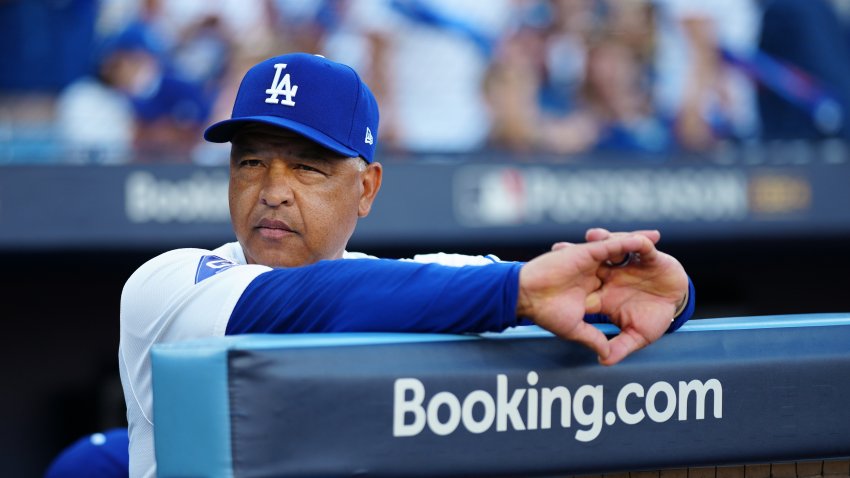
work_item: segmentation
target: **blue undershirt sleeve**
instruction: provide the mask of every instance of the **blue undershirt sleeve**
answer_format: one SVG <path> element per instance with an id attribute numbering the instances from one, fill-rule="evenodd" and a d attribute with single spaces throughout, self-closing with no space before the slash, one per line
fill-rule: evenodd
<path id="1" fill-rule="evenodd" d="M 257 276 L 246 288 L 233 310 L 226 329 L 226 335 L 253 333 L 360 332 L 426 332 L 456 333 L 498 331 L 517 324 L 516 311 L 521 263 L 497 263 L 481 266 L 454 267 L 383 259 L 346 259 L 319 262 L 305 267 L 275 269 Z"/>
<path id="2" fill-rule="evenodd" d="M 678 329 L 692 317 L 695 311 L 695 288 L 693 283 L 688 276 L 688 302 L 685 308 L 674 320 L 666 332 L 670 333 Z"/>

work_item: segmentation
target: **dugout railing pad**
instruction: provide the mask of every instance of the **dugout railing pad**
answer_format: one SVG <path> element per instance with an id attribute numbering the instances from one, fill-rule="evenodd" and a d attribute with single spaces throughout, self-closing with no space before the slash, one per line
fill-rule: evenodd
<path id="1" fill-rule="evenodd" d="M 623 471 L 847 458 L 850 450 L 850 313 L 695 320 L 612 368 L 599 365 L 592 351 L 533 327 L 477 336 L 414 334 L 341 334 L 251 335 L 156 345 L 152 351 L 156 455 L 159 476 L 486 476 L 572 475 Z M 601 326 L 606 333 L 617 333 L 613 326 Z"/>

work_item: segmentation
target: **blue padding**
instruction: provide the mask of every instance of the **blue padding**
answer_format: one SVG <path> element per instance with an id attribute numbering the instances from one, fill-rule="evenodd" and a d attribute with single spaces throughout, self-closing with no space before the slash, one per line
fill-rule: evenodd
<path id="1" fill-rule="evenodd" d="M 768 316 L 738 317 L 690 320 L 675 332 L 686 332 L 719 331 L 764 329 L 804 327 L 843 326 L 850 326 L 850 313 L 823 313 L 821 314 L 778 315 Z M 553 335 L 549 332 L 536 326 L 525 326 L 509 329 L 502 333 L 491 333 L 481 334 L 482 337 L 501 339 L 520 338 L 537 338 L 551 336 Z M 593 324 L 606 335 L 614 335 L 619 333 L 619 329 L 611 324 Z"/>
<path id="2" fill-rule="evenodd" d="M 442 342 L 464 340 L 475 340 L 480 338 L 495 339 L 536 338 L 553 336 L 550 332 L 533 325 L 515 327 L 499 333 L 488 333 L 468 335 L 388 333 L 281 334 L 260 334 L 229 336 L 224 338 L 203 339 L 191 342 L 200 346 L 221 346 L 238 350 L 277 348 L 320 347 L 411 343 Z M 850 313 L 824 313 L 818 314 L 784 315 L 720 318 L 692 320 L 682 326 L 677 332 L 687 332 L 760 329 L 767 328 L 809 327 L 822 326 L 850 326 Z M 606 334 L 614 335 L 620 332 L 613 324 L 592 324 Z"/>
<path id="3" fill-rule="evenodd" d="M 294 467 L 312 463 L 316 470 L 350 470 L 342 454 L 314 453 L 311 459 L 303 448 L 316 420 L 331 420 L 317 429 L 335 430 L 333 436 L 319 440 L 326 445 L 343 434 L 341 415 L 364 437 L 385 437 L 387 427 L 369 417 L 385 415 L 393 381 L 399 377 L 419 377 L 430 389 L 443 388 L 466 394 L 465 386 L 492 387 L 489 377 L 504 373 L 510 382 L 523 384 L 529 369 L 540 373 L 542 387 L 562 382 L 575 388 L 587 384 L 604 384 L 610 390 L 632 381 L 648 385 L 662 379 L 674 384 L 681 380 L 717 378 L 727 387 L 728 414 L 724 421 L 673 424 L 663 429 L 690 438 L 696 425 L 701 432 L 726 433 L 725 423 L 759 419 L 762 426 L 773 426 L 765 411 L 768 404 L 781 414 L 787 397 L 794 414 L 777 418 L 776 427 L 802 427 L 823 413 L 817 406 L 832 407 L 830 413 L 848 414 L 842 404 L 846 383 L 834 380 L 829 374 L 845 374 L 850 364 L 842 351 L 850 325 L 850 313 L 818 314 L 693 320 L 648 349 L 615 367 L 599 367 L 592 353 L 583 347 L 558 341 L 522 341 L 531 338 L 552 338 L 550 333 L 537 327 L 518 327 L 500 334 L 468 335 L 369 333 L 253 335 L 222 337 L 155 346 L 152 351 L 156 455 L 160 476 L 231 477 L 256 465 L 250 452 L 273 446 L 272 455 Z M 801 444 L 791 431 L 786 442 L 779 428 L 767 455 L 749 458 L 773 459 L 791 454 L 779 445 L 796 450 Z M 643 443 L 655 425 L 648 421 L 640 427 L 616 425 L 621 432 L 634 434 L 635 443 Z M 816 450 L 824 456 L 843 456 L 848 442 L 840 435 L 835 447 Z M 484 436 L 481 447 L 506 446 L 507 433 Z M 276 419 L 287 424 L 275 439 L 265 427 Z M 590 453 L 570 438 L 563 443 L 577 453 Z M 599 324 L 604 333 L 616 334 L 616 326 Z M 739 451 L 723 449 L 724 456 L 736 458 Z M 440 445 L 433 433 L 421 439 Z M 614 442 L 618 435 L 608 432 L 603 439 Z M 281 436 L 297 436 L 298 441 L 281 441 Z M 383 426 L 382 431 L 368 434 L 366 429 Z M 370 354 L 379 354 L 374 360 L 358 361 Z M 595 468 L 578 468 L 572 471 L 597 472 Z M 822 342 L 829 342 L 826 352 L 820 352 Z M 803 458 L 817 458 L 810 449 Z M 683 464 L 670 457 L 667 465 Z M 520 443 L 535 434 L 523 434 Z M 812 362 L 818 370 L 805 369 Z M 419 450 L 418 443 L 406 450 Z M 805 338 L 796 347 L 798 335 Z"/>
<path id="4" fill-rule="evenodd" d="M 850 313 L 824 313 L 818 314 L 783 315 L 711 319 L 694 320 L 685 324 L 680 330 L 692 332 L 715 330 L 721 331 L 726 330 L 733 330 L 779 328 L 838 326 L 850 326 Z"/>
<path id="5" fill-rule="evenodd" d="M 231 345 L 227 339 L 197 341 L 188 346 L 181 343 L 155 345 L 152 354 L 156 460 L 162 476 L 180 476 L 233 477 L 232 468 L 227 371 L 227 351 Z"/>
<path id="6" fill-rule="evenodd" d="M 152 351 L 156 459 L 160 476 L 196 476 L 228 478 L 233 476 L 227 363 L 229 350 L 254 349 L 304 348 L 459 341 L 476 340 L 476 336 L 438 334 L 358 333 L 338 333 L 340 334 L 252 335 L 231 336 L 155 345 Z"/>
<path id="7" fill-rule="evenodd" d="M 307 333 L 303 334 L 259 334 L 236 336 L 228 336 L 231 348 L 235 350 L 285 348 L 320 347 L 416 343 L 462 341 L 479 339 L 478 335 L 425 334 L 397 333 Z"/>

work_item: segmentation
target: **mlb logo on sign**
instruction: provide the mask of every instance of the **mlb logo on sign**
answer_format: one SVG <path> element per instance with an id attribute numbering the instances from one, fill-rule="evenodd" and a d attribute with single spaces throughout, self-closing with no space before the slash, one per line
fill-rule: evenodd
<path id="1" fill-rule="evenodd" d="M 196 271 L 195 284 L 196 284 L 212 276 L 237 265 L 237 264 L 229 260 L 213 255 L 206 255 L 201 258 Z"/>

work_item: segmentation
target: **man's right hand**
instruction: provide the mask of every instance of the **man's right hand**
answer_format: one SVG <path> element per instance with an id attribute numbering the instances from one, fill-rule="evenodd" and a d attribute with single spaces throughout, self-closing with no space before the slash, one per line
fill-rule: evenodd
<path id="1" fill-rule="evenodd" d="M 604 240 L 566 247 L 541 255 L 524 265 L 520 271 L 517 315 L 530 318 L 538 325 L 564 339 L 580 342 L 594 350 L 602 361 L 606 361 L 610 353 L 610 343 L 601 331 L 584 321 L 585 314 L 599 312 L 601 306 L 599 292 L 602 282 L 598 276 L 600 269 L 607 260 L 613 261 L 631 252 L 648 255 L 656 252 L 653 242 L 645 236 L 638 234 L 620 235 Z"/>

